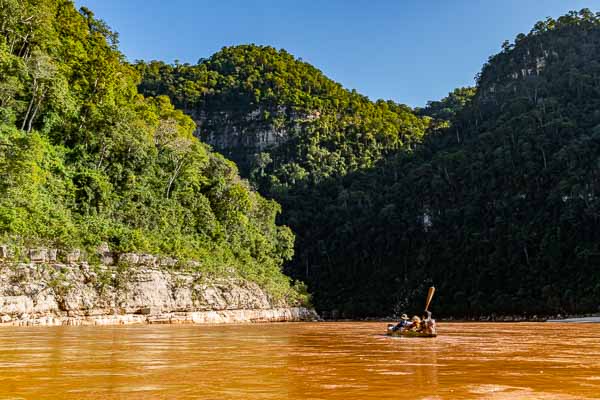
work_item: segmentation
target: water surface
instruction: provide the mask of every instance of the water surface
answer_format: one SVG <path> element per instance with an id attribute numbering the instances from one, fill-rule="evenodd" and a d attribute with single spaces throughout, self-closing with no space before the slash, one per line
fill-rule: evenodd
<path id="1" fill-rule="evenodd" d="M 44 327 L 30 328 L 0 328 L 0 399 L 313 399 L 567 399 L 600 398 L 600 324 L 561 324 L 539 323 L 504 324 L 438 324 L 439 335 L 436 339 L 389 338 L 382 335 L 387 323 L 313 323 L 217 326 Z"/>

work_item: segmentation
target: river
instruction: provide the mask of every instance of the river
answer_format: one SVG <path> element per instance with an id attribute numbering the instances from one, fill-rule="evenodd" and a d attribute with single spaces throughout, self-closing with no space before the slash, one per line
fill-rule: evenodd
<path id="1" fill-rule="evenodd" d="M 508 323 L 439 323 L 437 339 L 383 337 L 386 323 L 363 322 L 345 323 L 306 323 L 214 326 L 190 325 L 173 326 L 155 325 L 100 327 L 64 327 L 0 328 L 0 399 L 278 399 L 565 399 L 600 398 L 600 324 Z"/>

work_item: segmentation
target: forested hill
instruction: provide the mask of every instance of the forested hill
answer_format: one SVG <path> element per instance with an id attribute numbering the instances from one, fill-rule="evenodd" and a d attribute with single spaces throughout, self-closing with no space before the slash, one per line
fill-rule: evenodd
<path id="1" fill-rule="evenodd" d="M 431 216 L 426 239 L 435 246 L 431 247 L 432 259 L 427 262 L 440 269 L 434 280 L 451 284 L 455 298 L 447 301 L 467 305 L 469 312 L 586 312 L 597 311 L 600 293 L 599 202 L 600 141 L 600 15 L 583 10 L 537 23 L 528 35 L 519 34 L 513 43 L 504 42 L 502 51 L 488 60 L 478 77 L 476 93 L 471 103 L 459 114 L 445 134 L 430 138 L 416 169 L 427 173 L 413 183 L 424 200 L 424 212 Z"/>
<path id="2" fill-rule="evenodd" d="M 192 116 L 198 125 L 197 135 L 216 149 L 237 162 L 243 176 L 249 177 L 265 193 L 281 193 L 299 185 L 311 185 L 357 170 L 371 167 L 384 155 L 396 150 L 414 148 L 421 139 L 428 120 L 416 117 L 409 107 L 389 101 L 373 102 L 354 91 L 350 91 L 324 76 L 318 69 L 294 57 L 285 51 L 266 46 L 242 45 L 225 48 L 207 59 L 201 59 L 197 65 L 169 65 L 162 62 L 138 63 L 137 67 L 144 77 L 139 89 L 147 95 L 168 95 L 176 106 Z"/>
<path id="3" fill-rule="evenodd" d="M 191 119 L 174 108 L 167 97 L 144 97 L 137 92 L 139 75 L 118 50 L 117 34 L 85 7 L 78 12 L 70 0 L 8 0 L 0 2 L 0 230 L 3 244 L 88 249 L 92 257 L 98 244 L 106 243 L 116 252 L 146 252 L 199 261 L 198 267 L 206 275 L 239 276 L 256 281 L 276 296 L 291 295 L 288 279 L 281 272 L 282 263 L 293 255 L 293 235 L 288 228 L 274 224 L 279 205 L 260 196 L 238 177 L 235 165 L 210 149 L 193 136 L 195 125 Z"/>
<path id="4" fill-rule="evenodd" d="M 198 123 L 196 135 L 238 163 L 241 173 L 266 196 L 275 198 L 283 207 L 281 222 L 291 226 L 296 236 L 296 251 L 298 255 L 286 268 L 287 272 L 298 279 L 310 281 L 317 304 L 321 309 L 339 308 L 339 302 L 352 303 L 356 287 L 368 274 L 352 273 L 353 265 L 344 266 L 345 255 L 330 256 L 328 249 L 338 246 L 340 250 L 346 245 L 344 229 L 352 227 L 359 214 L 354 213 L 370 206 L 371 198 L 378 195 L 370 189 L 348 190 L 342 183 L 342 179 L 350 174 L 371 169 L 385 157 L 398 152 L 412 152 L 422 140 L 431 118 L 417 116 L 409 107 L 382 100 L 375 102 L 328 79 L 319 70 L 284 51 L 265 46 L 243 45 L 223 49 L 209 58 L 200 60 L 197 65 L 170 65 L 156 61 L 148 63 L 140 62 L 136 65 L 143 77 L 139 90 L 148 95 L 166 95 Z M 361 315 L 390 312 L 380 308 L 379 300 L 365 303 Z M 369 254 L 369 245 L 365 243 L 359 254 L 348 253 L 363 268 L 370 269 L 371 261 L 362 265 L 363 256 Z M 367 287 L 359 291 L 370 298 L 378 295 Z M 362 232 L 353 232 L 353 240 L 361 241 Z M 336 214 L 341 208 L 349 212 L 341 216 Z M 332 289 L 331 285 L 340 286 L 340 294 Z M 329 277 L 321 274 L 330 271 Z"/>
<path id="5" fill-rule="evenodd" d="M 311 238 L 313 244 L 297 250 L 300 261 L 319 266 L 312 272 L 317 304 L 363 316 L 375 310 L 400 310 L 419 303 L 424 287 L 434 283 L 439 289 L 434 308 L 446 315 L 537 314 L 597 311 L 600 294 L 600 200 L 598 196 L 600 168 L 600 16 L 585 10 L 538 23 L 528 35 L 518 35 L 514 43 L 505 43 L 501 52 L 484 65 L 474 90 L 460 90 L 420 111 L 420 115 L 450 115 L 451 121 L 434 121 L 424 142 L 415 153 L 398 153 L 371 169 L 358 172 L 332 184 L 343 188 L 345 197 L 327 196 L 312 211 L 310 222 L 297 231 Z M 297 274 L 306 272 L 301 264 L 296 266 Z M 333 193 L 329 187 L 322 187 L 321 193 Z"/>
<path id="6" fill-rule="evenodd" d="M 309 282 L 319 310 L 338 310 L 347 316 L 382 315 L 412 307 L 417 310 L 425 287 L 434 283 L 439 289 L 434 308 L 445 315 L 476 315 L 498 313 L 547 313 L 596 311 L 600 290 L 600 244 L 598 185 L 600 162 L 600 23 L 596 14 L 584 10 L 537 23 L 529 34 L 519 34 L 513 43 L 505 42 L 500 53 L 490 58 L 477 78 L 476 88 L 462 88 L 414 113 L 406 107 L 380 101 L 374 103 L 327 80 L 320 72 L 282 51 L 253 46 L 230 47 L 197 65 L 138 64 L 143 74 L 142 91 L 152 94 L 167 93 L 175 103 L 200 121 L 200 136 L 236 157 L 245 166 L 241 169 L 263 192 L 278 199 L 284 207 L 283 219 L 297 234 L 296 256 L 288 266 L 290 273 Z"/>

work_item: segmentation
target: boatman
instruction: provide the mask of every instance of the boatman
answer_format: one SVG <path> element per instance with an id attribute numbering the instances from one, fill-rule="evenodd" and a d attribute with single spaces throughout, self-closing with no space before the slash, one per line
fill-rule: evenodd
<path id="1" fill-rule="evenodd" d="M 431 312 L 427 310 L 426 313 L 427 313 L 427 317 L 423 319 L 422 324 L 422 331 L 425 333 L 432 334 L 436 334 L 436 324 L 434 319 L 431 318 L 432 314 Z"/>

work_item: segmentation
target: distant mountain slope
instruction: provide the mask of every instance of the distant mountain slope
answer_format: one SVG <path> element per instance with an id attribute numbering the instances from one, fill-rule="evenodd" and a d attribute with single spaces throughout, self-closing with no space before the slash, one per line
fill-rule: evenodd
<path id="1" fill-rule="evenodd" d="M 238 163 L 241 173 L 260 186 L 264 192 L 283 191 L 302 182 L 312 184 L 362 168 L 370 167 L 385 154 L 397 149 L 414 147 L 421 139 L 427 122 L 415 116 L 408 107 L 388 101 L 373 102 L 353 91 L 349 91 L 326 77 L 316 68 L 295 58 L 285 51 L 263 46 L 244 45 L 224 48 L 219 52 L 195 65 L 168 65 L 161 62 L 138 63 L 137 67 L 144 77 L 139 90 L 148 95 L 168 95 L 176 106 L 186 111 L 198 124 L 197 136 Z"/>

